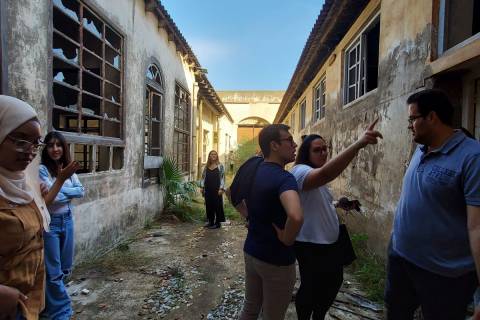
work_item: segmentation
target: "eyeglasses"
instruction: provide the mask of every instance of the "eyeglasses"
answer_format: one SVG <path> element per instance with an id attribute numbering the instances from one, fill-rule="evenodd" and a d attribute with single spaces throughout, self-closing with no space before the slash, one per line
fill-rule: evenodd
<path id="1" fill-rule="evenodd" d="M 10 135 L 7 135 L 7 139 L 8 138 L 13 142 L 15 147 L 15 151 L 23 153 L 28 153 L 32 152 L 33 154 L 37 154 L 39 150 L 45 146 L 44 142 L 40 139 L 40 138 L 33 142 L 25 140 L 15 138 Z"/>
<path id="2" fill-rule="evenodd" d="M 415 115 L 417 116 L 412 116 L 408 118 L 408 122 L 410 126 L 414 124 L 412 123 L 414 123 L 416 119 L 425 117 L 422 115 Z"/>
<path id="3" fill-rule="evenodd" d="M 286 141 L 290 143 L 292 145 L 294 144 L 294 140 L 292 136 L 287 137 L 289 138 L 283 138 L 276 140 L 281 143 L 282 141 Z"/>

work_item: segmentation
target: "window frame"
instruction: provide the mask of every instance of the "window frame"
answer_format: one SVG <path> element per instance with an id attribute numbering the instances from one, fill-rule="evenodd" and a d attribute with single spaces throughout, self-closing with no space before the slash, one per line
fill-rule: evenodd
<path id="1" fill-rule="evenodd" d="M 154 61 L 147 65 L 145 76 L 145 97 L 143 107 L 143 184 L 144 187 L 159 183 L 160 179 L 160 168 L 161 158 L 163 157 L 165 148 L 164 144 L 165 128 L 165 93 L 163 72 L 156 60 L 152 59 Z M 153 112 L 154 98 L 156 95 L 158 98 L 158 109 L 154 118 Z M 158 127 L 158 131 L 153 130 L 155 123 Z M 149 77 L 149 73 L 153 75 L 153 79 Z M 150 72 L 153 68 L 156 72 L 154 73 Z M 156 136 L 156 141 L 153 137 L 154 133 Z"/>
<path id="2" fill-rule="evenodd" d="M 436 50 L 432 48 L 433 56 L 437 59 L 446 54 L 457 47 L 472 40 L 474 38 L 480 39 L 480 32 L 475 33 L 464 39 L 458 43 L 447 48 L 448 42 L 448 34 L 450 30 L 450 25 L 449 16 L 450 14 L 448 6 L 450 5 L 451 0 L 438 0 L 438 4 L 436 18 L 437 29 Z M 473 15 L 472 20 L 476 19 Z"/>
<path id="3" fill-rule="evenodd" d="M 300 118 L 300 130 L 301 130 L 305 129 L 306 125 L 306 99 L 304 98 L 300 104 L 299 106 Z"/>
<path id="4" fill-rule="evenodd" d="M 190 92 L 183 86 L 179 83 L 175 81 L 174 100 L 174 114 L 173 137 L 173 156 L 179 168 L 186 176 L 190 171 L 191 161 L 190 157 L 191 153 L 190 139 L 192 134 L 191 123 L 192 114 L 191 107 Z M 176 126 L 180 120 L 180 110 L 182 113 L 182 119 L 183 127 Z M 181 107 L 181 101 L 185 101 L 184 110 Z M 185 95 L 185 99 L 182 99 L 182 94 Z M 180 153 L 180 145 L 182 150 Z M 181 158 L 184 161 L 180 161 Z"/>
<path id="5" fill-rule="evenodd" d="M 367 87 L 368 83 L 367 60 L 367 39 L 366 35 L 370 30 L 374 28 L 377 23 L 381 24 L 380 16 L 380 12 L 378 12 L 372 16 L 358 34 L 344 50 L 343 57 L 344 66 L 343 71 L 343 103 L 344 107 L 378 88 L 378 78 L 377 81 L 377 87 L 368 91 Z M 355 70 L 356 83 L 350 85 L 349 81 L 350 79 L 350 72 L 353 68 L 349 62 L 350 54 L 353 50 L 358 50 L 359 55 L 355 63 L 356 72 Z M 349 91 L 351 87 L 355 87 L 355 91 L 354 98 L 350 100 Z M 377 68 L 377 74 L 378 72 L 378 66 Z"/>
<path id="6" fill-rule="evenodd" d="M 78 20 L 74 19 L 53 1 L 51 6 L 52 10 L 52 20 L 51 46 L 50 53 L 52 64 L 50 68 L 51 75 L 51 88 L 57 86 L 75 91 L 77 96 L 76 105 L 78 110 L 57 106 L 52 96 L 52 102 L 49 108 L 49 117 L 48 126 L 49 130 L 57 130 L 66 136 L 69 142 L 74 141 L 79 143 L 92 142 L 89 144 L 114 145 L 124 146 L 125 116 L 124 96 L 125 92 L 124 84 L 125 70 L 125 36 L 117 25 L 101 14 L 101 10 L 82 0 L 70 0 L 78 5 Z M 76 86 L 69 85 L 55 79 L 54 66 L 55 60 L 59 63 L 67 64 L 78 72 L 78 81 Z M 73 115 L 77 115 L 78 125 L 76 130 L 68 131 L 54 126 L 54 110 L 63 111 Z M 77 48 L 76 63 L 70 62 L 54 52 L 54 40 L 55 36 Z M 72 23 L 64 28 L 74 27 L 77 31 L 78 41 L 70 37 L 64 32 L 55 28 L 54 16 L 56 11 L 64 19 Z M 102 38 L 97 38 L 84 24 L 84 16 L 85 8 L 90 15 L 102 24 Z M 99 114 L 86 114 L 83 110 L 83 95 L 99 100 Z M 84 133 L 80 123 L 84 118 L 99 121 L 99 135 Z M 84 74 L 89 77 L 100 81 L 100 93 L 95 95 L 83 87 Z M 98 55 L 84 44 L 83 37 L 85 33 L 102 44 L 102 57 Z M 85 68 L 84 55 L 100 61 L 101 76 Z M 118 123 L 118 136 L 111 136 L 105 135 L 104 123 Z M 118 84 L 107 79 L 106 67 L 114 69 L 118 72 Z M 115 57 L 119 57 L 119 69 L 109 62 L 106 54 L 107 46 L 109 51 L 113 52 Z M 112 90 L 118 90 L 118 102 L 107 98 L 106 91 L 106 86 L 111 86 Z M 110 32 L 119 39 L 119 47 L 118 51 L 106 38 L 106 32 Z M 114 105 L 119 108 L 117 115 L 110 118 L 106 110 L 107 102 L 114 110 Z"/>
<path id="7" fill-rule="evenodd" d="M 73 0 L 69 3 L 75 6 L 76 18 L 67 12 L 68 7 L 61 1 L 51 0 L 51 31 L 49 41 L 50 50 L 49 55 L 49 87 L 50 101 L 48 111 L 48 131 L 58 130 L 63 134 L 70 145 L 70 152 L 75 160 L 75 147 L 79 145 L 88 149 L 88 158 L 84 164 L 82 175 L 100 174 L 120 171 L 125 168 L 125 104 L 125 42 L 126 36 L 118 25 L 107 18 L 105 12 L 101 9 L 84 0 Z M 61 83 L 55 78 L 59 72 L 54 73 L 55 61 L 61 65 L 68 66 L 77 73 L 77 81 L 76 86 L 66 84 L 62 86 L 76 92 L 77 99 L 75 105 L 77 109 L 62 110 L 68 114 L 78 114 L 76 119 L 79 125 L 76 131 L 65 131 L 61 128 L 54 128 L 54 110 L 58 110 L 54 98 L 54 89 L 55 85 L 62 87 Z M 85 121 L 94 116 L 81 117 L 83 95 L 96 96 L 87 90 L 83 90 L 83 73 L 100 82 L 100 95 L 99 114 L 92 118 L 98 120 L 100 133 L 104 134 L 104 123 L 110 122 L 119 124 L 116 130 L 120 133 L 114 136 L 100 135 L 94 135 L 82 132 L 84 128 L 80 126 L 81 121 Z M 54 53 L 54 38 L 56 38 L 77 48 L 76 61 L 69 61 L 62 47 L 62 54 Z M 88 34 L 91 38 L 101 42 L 102 51 L 101 56 L 96 55 L 92 48 L 88 48 L 83 40 L 84 34 Z M 101 39 L 84 24 L 94 24 L 92 20 L 83 21 L 85 9 L 91 17 L 101 23 Z M 100 61 L 98 70 L 101 70 L 101 75 L 89 70 L 83 60 L 85 53 Z M 118 71 L 118 75 L 115 82 L 107 79 L 106 66 Z M 105 103 L 118 106 L 118 112 L 114 111 L 113 118 L 108 118 L 113 114 L 107 113 Z M 72 24 L 61 24 L 62 28 L 56 29 L 55 24 L 55 18 L 68 21 Z M 110 92 L 112 97 L 116 95 L 119 101 L 108 99 L 106 93 L 107 85 L 111 86 Z M 100 170 L 100 157 L 108 166 Z M 104 155 L 100 156 L 100 150 L 107 151 Z M 109 58 L 113 58 L 113 63 L 109 64 Z M 68 32 L 79 39 L 72 38 Z M 106 51 L 112 55 L 107 57 Z M 72 29 L 75 33 L 71 33 Z M 118 67 L 114 66 L 118 63 Z"/>
<path id="8" fill-rule="evenodd" d="M 316 85 L 313 90 L 313 96 L 312 119 L 314 123 L 321 120 L 325 118 L 326 100 L 326 75 L 323 75 L 320 79 Z M 323 87 L 323 95 L 321 90 Z"/>

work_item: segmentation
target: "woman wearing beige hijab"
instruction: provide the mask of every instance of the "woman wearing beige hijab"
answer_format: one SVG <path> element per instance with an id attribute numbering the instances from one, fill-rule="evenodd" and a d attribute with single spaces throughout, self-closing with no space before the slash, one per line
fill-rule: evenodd
<path id="1" fill-rule="evenodd" d="M 34 110 L 30 105 L 16 98 L 0 95 L 0 271 L 0 319 L 38 319 L 38 315 L 44 306 L 44 286 L 45 272 L 43 256 L 43 232 L 44 226 L 48 227 L 49 216 L 42 198 L 38 181 L 38 169 L 29 170 L 34 174 L 29 178 L 26 169 L 35 157 L 42 145 L 40 125 Z M 71 176 L 79 166 L 75 162 L 71 164 L 59 172 L 62 181 Z M 57 193 L 64 182 L 60 181 L 49 190 L 44 191 L 50 196 Z"/>

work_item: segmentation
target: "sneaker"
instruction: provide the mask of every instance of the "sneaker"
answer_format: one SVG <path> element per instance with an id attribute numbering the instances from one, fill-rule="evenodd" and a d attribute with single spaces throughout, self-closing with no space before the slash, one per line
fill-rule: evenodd
<path id="1" fill-rule="evenodd" d="M 209 228 L 207 229 L 215 229 L 220 228 L 220 225 L 215 224 L 207 227 Z"/>

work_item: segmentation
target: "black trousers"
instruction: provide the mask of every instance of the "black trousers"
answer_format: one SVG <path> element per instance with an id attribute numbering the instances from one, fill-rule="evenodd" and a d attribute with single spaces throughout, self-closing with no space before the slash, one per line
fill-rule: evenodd
<path id="1" fill-rule="evenodd" d="M 300 272 L 301 284 L 296 296 L 295 304 L 297 316 L 299 320 L 307 320 L 311 319 L 316 320 L 324 319 L 336 296 L 343 282 L 343 265 L 337 263 L 333 261 L 327 261 L 326 257 L 330 255 L 331 245 L 316 244 L 296 241 L 294 246 Z"/>
<path id="2" fill-rule="evenodd" d="M 210 225 L 220 225 L 220 222 L 224 222 L 225 220 L 223 205 L 223 200 L 222 196 L 218 195 L 218 193 L 211 193 L 205 192 L 205 201 L 207 218 Z"/>
<path id="3" fill-rule="evenodd" d="M 401 257 L 392 250 L 390 245 L 388 257 L 387 279 L 385 293 L 385 302 L 387 310 L 387 320 L 412 320 L 416 309 L 421 306 L 423 316 L 425 320 L 465 320 L 467 307 L 472 300 L 473 295 L 478 283 L 476 272 L 473 271 L 459 277 L 454 278 L 442 276 L 428 271 L 413 264 Z"/>

